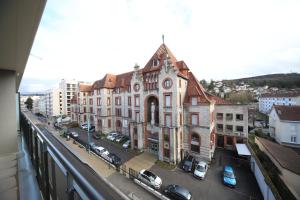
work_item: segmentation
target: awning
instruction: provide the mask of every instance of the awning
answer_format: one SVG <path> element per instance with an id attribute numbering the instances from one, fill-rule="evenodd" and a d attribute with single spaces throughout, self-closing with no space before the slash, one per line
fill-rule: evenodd
<path id="1" fill-rule="evenodd" d="M 243 156 L 251 156 L 251 154 L 249 150 L 245 144 L 236 144 L 236 148 L 238 153 L 238 155 Z"/>

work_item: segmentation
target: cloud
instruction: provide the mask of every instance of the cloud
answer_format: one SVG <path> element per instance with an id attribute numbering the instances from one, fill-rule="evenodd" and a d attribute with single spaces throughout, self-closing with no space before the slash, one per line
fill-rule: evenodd
<path id="1" fill-rule="evenodd" d="M 32 50 L 32 54 L 42 57 L 42 61 L 30 55 L 24 77 L 46 79 L 75 79 L 87 81 L 93 81 L 101 78 L 107 73 L 120 73 L 132 70 L 136 62 L 143 67 L 162 42 L 161 35 L 165 34 L 165 42 L 173 52 L 178 60 L 184 60 L 199 79 L 226 79 L 265 73 L 288 72 L 300 72 L 298 59 L 300 44 L 300 28 L 298 24 L 300 5 L 300 1 L 263 1 L 259 0 L 247 1 L 232 0 L 226 1 L 208 1 L 190 0 L 186 1 L 174 0 L 154 0 L 150 1 L 130 0 L 101 1 L 96 0 L 50 0 L 47 4 Z"/>

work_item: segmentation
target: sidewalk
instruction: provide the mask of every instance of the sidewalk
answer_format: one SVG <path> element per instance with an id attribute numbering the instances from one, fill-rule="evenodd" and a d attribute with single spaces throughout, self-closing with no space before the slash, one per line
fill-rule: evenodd
<path id="1" fill-rule="evenodd" d="M 130 197 L 134 194 L 135 200 L 143 200 L 141 199 L 149 200 L 153 200 L 157 199 L 155 196 L 149 193 L 145 190 L 123 175 L 118 172 L 112 167 L 104 161 L 93 154 L 87 152 L 85 148 L 81 148 L 78 143 L 76 144 L 73 143 L 73 139 L 67 141 L 66 138 L 61 137 L 59 131 L 55 130 L 51 125 L 44 124 L 51 133 L 75 155 L 83 162 L 87 164 L 100 176 L 104 178 L 125 195 L 125 196 Z M 139 155 L 137 160 L 132 159 L 127 162 L 131 162 L 130 167 L 137 169 L 134 167 L 134 163 L 143 162 L 150 164 L 145 160 L 150 155 L 140 156 L 144 154 Z M 39 124 L 43 123 L 37 120 L 33 114 L 27 115 L 34 123 Z M 142 164 L 138 167 L 143 166 Z"/>
<path id="2" fill-rule="evenodd" d="M 126 165 L 127 169 L 130 168 L 131 168 L 139 172 L 140 170 L 145 169 L 150 169 L 155 163 L 157 159 L 154 155 L 147 152 L 143 152 L 143 153 L 131 159 L 125 163 L 124 164 Z"/>

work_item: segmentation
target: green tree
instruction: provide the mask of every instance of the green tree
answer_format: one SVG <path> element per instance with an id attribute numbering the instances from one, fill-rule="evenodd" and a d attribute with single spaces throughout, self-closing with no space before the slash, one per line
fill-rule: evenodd
<path id="1" fill-rule="evenodd" d="M 255 99 L 251 93 L 247 91 L 239 91 L 241 92 L 230 93 L 228 96 L 227 100 L 233 103 L 236 103 L 247 104 L 255 101 Z"/>
<path id="2" fill-rule="evenodd" d="M 203 80 L 200 80 L 200 84 L 206 89 L 207 89 L 208 85 L 207 81 L 205 79 L 201 79 Z"/>
<path id="3" fill-rule="evenodd" d="M 26 106 L 28 110 L 32 110 L 33 106 L 33 99 L 30 97 L 29 96 L 25 102 Z"/>
<path id="4" fill-rule="evenodd" d="M 210 84 L 209 84 L 207 89 L 210 91 L 213 91 L 214 87 L 214 82 L 211 78 Z"/>

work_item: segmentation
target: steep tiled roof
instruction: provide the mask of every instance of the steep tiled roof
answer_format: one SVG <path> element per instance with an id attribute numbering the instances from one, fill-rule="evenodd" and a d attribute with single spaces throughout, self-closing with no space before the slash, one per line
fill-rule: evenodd
<path id="1" fill-rule="evenodd" d="M 132 74 L 133 76 L 133 71 L 129 72 L 117 75 L 116 80 L 115 88 L 116 87 L 122 87 L 129 86 L 131 82 Z"/>
<path id="2" fill-rule="evenodd" d="M 266 149 L 275 159 L 282 167 L 287 169 L 295 173 L 300 175 L 300 155 L 299 155 L 294 151 L 292 149 L 288 148 L 276 143 L 263 138 L 257 137 L 258 139 L 263 145 Z"/>
<path id="3" fill-rule="evenodd" d="M 289 92 L 285 92 L 271 93 L 266 93 L 261 95 L 261 97 L 266 97 L 264 98 L 273 97 L 296 97 L 300 96 L 300 91 L 293 91 Z"/>
<path id="4" fill-rule="evenodd" d="M 92 91 L 92 85 L 90 85 L 81 83 L 80 82 L 79 87 L 80 92 L 88 92 Z"/>
<path id="5" fill-rule="evenodd" d="M 300 106 L 288 106 L 278 105 L 274 105 L 275 110 L 277 114 L 280 119 L 281 120 L 296 121 L 300 121 Z"/>
<path id="6" fill-rule="evenodd" d="M 186 93 L 184 100 L 184 103 L 189 103 L 191 97 L 198 97 L 198 102 L 203 103 L 210 103 L 211 101 L 207 96 L 203 87 L 202 86 L 195 77 L 192 73 L 193 72 L 189 72 L 188 75 L 188 81 Z"/>
<path id="7" fill-rule="evenodd" d="M 176 64 L 177 60 L 173 54 L 165 44 L 162 44 L 157 50 L 148 62 L 143 69 L 143 72 L 146 72 L 158 70 L 163 66 L 164 62 L 164 60 L 167 54 L 168 54 L 172 66 L 176 66 Z M 159 60 L 159 65 L 155 67 L 154 65 L 153 67 L 153 60 Z"/>

